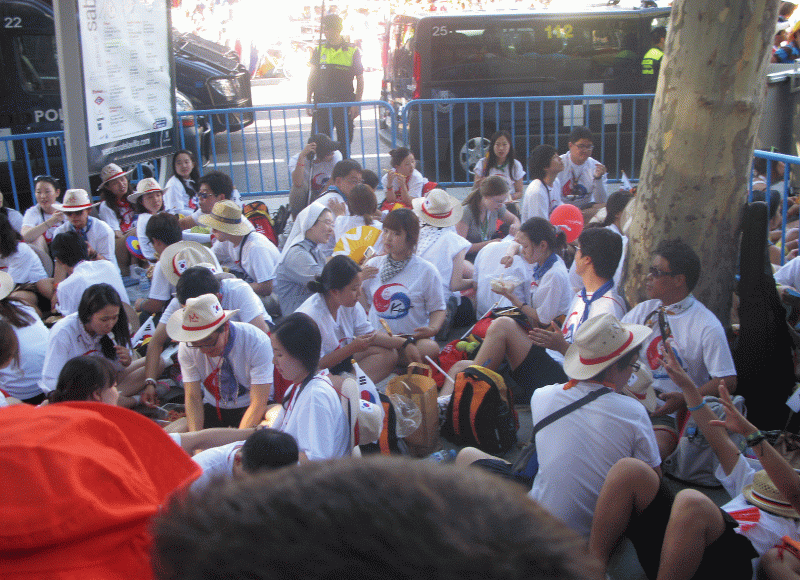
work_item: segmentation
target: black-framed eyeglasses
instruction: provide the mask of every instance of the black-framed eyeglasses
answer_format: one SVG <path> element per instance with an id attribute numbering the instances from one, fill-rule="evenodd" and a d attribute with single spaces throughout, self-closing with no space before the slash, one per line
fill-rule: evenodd
<path id="1" fill-rule="evenodd" d="M 648 274 L 654 277 L 654 278 L 658 278 L 664 276 L 673 276 L 677 273 L 671 272 L 663 271 L 654 266 L 649 266 Z"/>
<path id="2" fill-rule="evenodd" d="M 575 143 L 575 146 L 580 149 L 585 150 L 593 150 L 594 146 L 593 144 L 585 144 Z"/>
<path id="3" fill-rule="evenodd" d="M 215 330 L 212 335 L 200 341 L 186 342 L 187 346 L 194 349 L 211 348 L 217 345 L 220 335 L 223 332 L 220 330 Z"/>
<path id="4" fill-rule="evenodd" d="M 641 368 L 641 364 L 638 362 L 634 362 L 629 365 L 633 370 L 633 372 L 638 372 Z"/>

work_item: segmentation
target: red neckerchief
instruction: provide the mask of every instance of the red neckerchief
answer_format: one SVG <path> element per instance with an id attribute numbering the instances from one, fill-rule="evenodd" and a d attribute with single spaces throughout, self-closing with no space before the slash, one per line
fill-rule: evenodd
<path id="1" fill-rule="evenodd" d="M 220 401 L 219 374 L 223 360 L 223 356 L 219 356 L 220 360 L 215 369 L 204 379 L 203 384 L 206 389 L 214 396 L 216 405 L 216 411 L 218 419 L 221 422 L 222 421 L 220 405 Z"/>

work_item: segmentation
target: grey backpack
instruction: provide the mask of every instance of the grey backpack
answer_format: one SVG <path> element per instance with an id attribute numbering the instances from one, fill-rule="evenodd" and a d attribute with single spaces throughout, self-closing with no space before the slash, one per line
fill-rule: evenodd
<path id="1" fill-rule="evenodd" d="M 707 487 L 722 487 L 714 474 L 719 462 L 712 448 L 698 427 L 694 418 L 690 416 L 681 435 L 675 451 L 663 461 L 662 466 L 664 474 L 680 482 Z M 709 408 L 721 419 L 725 418 L 724 407 L 718 397 L 706 396 L 704 399 Z M 733 405 L 746 417 L 746 409 L 743 396 L 733 396 Z M 743 448 L 745 444 L 743 435 L 729 433 L 730 438 L 739 449 Z"/>

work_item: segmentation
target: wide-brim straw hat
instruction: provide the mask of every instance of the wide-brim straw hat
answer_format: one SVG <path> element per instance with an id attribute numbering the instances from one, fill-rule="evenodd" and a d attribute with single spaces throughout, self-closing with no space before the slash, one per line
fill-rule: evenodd
<path id="1" fill-rule="evenodd" d="M 643 325 L 622 323 L 612 315 L 607 313 L 589 319 L 581 324 L 575 335 L 573 344 L 568 347 L 564 362 L 564 370 L 567 376 L 573 379 L 584 380 L 593 377 L 646 340 L 651 333 L 651 329 Z"/>
<path id="2" fill-rule="evenodd" d="M 133 168 L 127 171 L 123 171 L 121 167 L 113 163 L 110 163 L 103 167 L 100 174 L 101 182 L 97 189 L 100 190 L 108 182 L 123 176 L 127 176 L 131 174 L 133 170 Z"/>
<path id="3" fill-rule="evenodd" d="M 72 213 L 88 209 L 99 204 L 99 202 L 93 203 L 87 191 L 82 189 L 70 189 L 65 192 L 62 203 L 53 203 L 52 206 L 56 211 L 60 211 L 64 213 Z"/>
<path id="4" fill-rule="evenodd" d="M 152 178 L 144 178 L 137 183 L 136 191 L 127 197 L 129 203 L 136 203 L 140 197 L 149 193 L 158 192 L 163 192 L 163 190 L 156 179 Z"/>
<path id="5" fill-rule="evenodd" d="M 752 484 L 746 486 L 742 492 L 747 501 L 763 510 L 776 515 L 789 518 L 800 519 L 800 515 L 782 495 L 764 470 L 755 473 Z"/>
<path id="6" fill-rule="evenodd" d="M 412 206 L 414 211 L 422 222 L 437 227 L 446 227 L 455 225 L 461 220 L 464 209 L 459 200 L 452 196 L 442 189 L 433 189 L 426 196 L 412 199 Z"/>
<path id="7" fill-rule="evenodd" d="M 167 334 L 174 340 L 178 342 L 186 342 L 199 341 L 209 336 L 218 328 L 232 317 L 239 310 L 223 310 L 216 295 L 207 294 L 194 298 L 189 298 L 183 308 L 173 313 L 167 322 Z"/>
<path id="8" fill-rule="evenodd" d="M 197 242 L 191 241 L 180 241 L 165 248 L 159 259 L 158 265 L 170 283 L 175 286 L 183 272 L 192 267 L 202 265 L 211 265 L 210 270 L 216 275 L 223 271 L 214 253 L 207 247 Z"/>
<path id="9" fill-rule="evenodd" d="M 0 271 L 0 300 L 4 299 L 10 295 L 13 291 L 16 285 L 11 275 L 4 271 Z"/>
<path id="10" fill-rule="evenodd" d="M 210 214 L 202 214 L 198 219 L 201 224 L 233 236 L 243 236 L 248 234 L 252 229 L 249 221 L 243 216 L 241 208 L 234 202 L 230 200 L 226 200 L 215 203 Z"/>

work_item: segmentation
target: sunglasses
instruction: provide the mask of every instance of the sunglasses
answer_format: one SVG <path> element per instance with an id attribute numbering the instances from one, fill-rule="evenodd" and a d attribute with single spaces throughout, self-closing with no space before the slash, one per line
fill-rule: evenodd
<path id="1" fill-rule="evenodd" d="M 663 276 L 672 276 L 677 275 L 672 272 L 668 272 L 660 270 L 654 266 L 650 266 L 648 271 L 649 275 L 653 276 L 655 278 L 659 278 Z"/>

